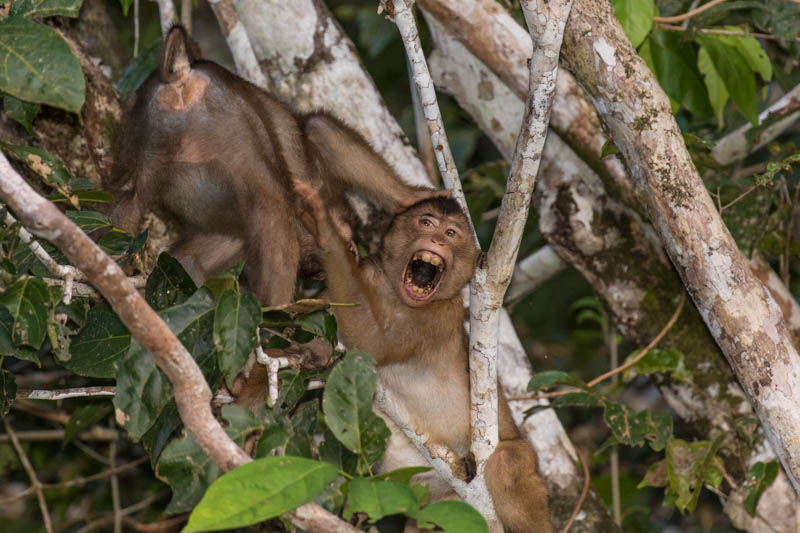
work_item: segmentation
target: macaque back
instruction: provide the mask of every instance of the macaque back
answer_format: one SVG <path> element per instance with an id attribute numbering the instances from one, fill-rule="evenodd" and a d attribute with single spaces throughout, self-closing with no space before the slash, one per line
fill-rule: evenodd
<path id="1" fill-rule="evenodd" d="M 166 37 L 160 71 L 139 89 L 116 152 L 115 170 L 104 186 L 116 196 L 111 218 L 119 228 L 135 231 L 148 210 L 156 211 L 174 222 L 179 237 L 171 250 L 197 283 L 244 259 L 247 282 L 264 306 L 291 302 L 299 267 L 317 271 L 316 248 L 308 232 L 297 222 L 295 201 L 290 184 L 291 179 L 305 179 L 322 185 L 331 208 L 350 213 L 342 191 L 358 191 L 390 211 L 414 202 L 424 190 L 403 185 L 395 173 L 358 134 L 334 118 L 321 112 L 298 118 L 271 95 L 212 62 L 199 59 L 199 50 L 181 26 L 174 26 Z"/>

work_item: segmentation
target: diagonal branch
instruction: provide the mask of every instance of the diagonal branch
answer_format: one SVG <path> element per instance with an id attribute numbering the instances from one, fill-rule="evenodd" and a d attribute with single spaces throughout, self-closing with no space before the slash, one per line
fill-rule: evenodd
<path id="1" fill-rule="evenodd" d="M 0 196 L 34 235 L 49 240 L 64 253 L 70 262 L 81 270 L 106 299 L 136 340 L 144 347 L 173 385 L 175 399 L 181 419 L 200 447 L 224 472 L 252 460 L 226 433 L 211 411 L 212 393 L 200 369 L 185 348 L 139 293 L 118 265 L 106 254 L 82 231 L 52 204 L 36 193 L 11 166 L 5 156 L 0 152 Z M 297 526 L 313 531 L 332 531 L 355 532 L 355 528 L 315 504 L 306 504 L 286 514 Z M 128 415 L 118 410 L 117 419 L 123 419 Z"/>

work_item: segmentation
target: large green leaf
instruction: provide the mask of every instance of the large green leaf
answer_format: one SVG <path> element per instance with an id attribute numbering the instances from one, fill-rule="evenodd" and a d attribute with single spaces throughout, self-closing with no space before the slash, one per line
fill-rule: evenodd
<path id="1" fill-rule="evenodd" d="M 90 309 L 86 320 L 86 324 L 77 335 L 72 338 L 70 345 L 70 352 L 72 356 L 69 361 L 62 362 L 63 366 L 76 373 L 83 376 L 99 378 L 114 378 L 117 374 L 117 364 L 128 352 L 131 342 L 131 336 L 127 329 L 111 308 L 106 305 L 96 305 Z"/>
<path id="2" fill-rule="evenodd" d="M 298 457 L 266 457 L 238 467 L 222 476 L 209 487 L 201 501 L 193 511 L 183 532 L 214 531 L 247 526 L 279 515 L 314 499 L 326 485 L 338 477 L 337 469 L 326 463 Z"/>
<path id="3" fill-rule="evenodd" d="M 461 501 L 445 500 L 428 505 L 418 512 L 416 516 L 419 529 L 432 529 L 438 527 L 437 531 L 441 531 L 445 533 L 489 533 L 488 525 L 483 517 L 476 509 Z M 530 527 L 535 531 L 535 524 Z"/>
<path id="4" fill-rule="evenodd" d="M 328 426 L 340 442 L 370 464 L 378 460 L 383 454 L 390 432 L 384 421 L 372 412 L 372 402 L 376 387 L 376 376 L 373 359 L 369 355 L 351 350 L 331 372 L 323 393 L 323 408 Z"/>
<path id="5" fill-rule="evenodd" d="M 41 18 L 59 15 L 74 18 L 78 16 L 83 0 L 17 0 L 12 2 L 9 14 L 11 16 L 34 17 Z"/>
<path id="6" fill-rule="evenodd" d="M 7 308 L 13 319 L 13 326 L 12 339 L 16 345 L 23 344 L 39 349 L 45 339 L 48 313 L 47 308 L 50 298 L 47 286 L 40 278 L 24 278 L 11 285 L 0 297 L 0 303 Z"/>
<path id="7" fill-rule="evenodd" d="M 14 375 L 7 371 L 0 368 L 0 416 L 5 416 L 9 411 L 12 404 L 16 397 L 17 388 Z"/>
<path id="8" fill-rule="evenodd" d="M 131 439 L 137 442 L 154 423 L 162 411 L 169 405 L 173 398 L 172 386 L 167 378 L 156 366 L 152 359 L 138 342 L 134 341 L 128 353 L 119 363 L 117 390 L 114 402 L 118 415 L 118 419 L 128 432 Z M 212 337 L 214 301 L 208 289 L 202 288 L 184 303 L 162 311 L 159 315 L 167 324 L 194 358 L 199 359 L 212 353 L 214 347 Z"/>
<path id="9" fill-rule="evenodd" d="M 649 37 L 650 49 L 655 70 L 659 83 L 668 95 L 692 112 L 701 116 L 709 116 L 711 112 L 706 90 L 696 66 L 696 61 L 695 53 L 690 43 L 682 40 L 680 35 L 674 32 L 664 31 L 656 31 Z"/>
<path id="10" fill-rule="evenodd" d="M 715 36 L 699 36 L 695 38 L 707 52 L 716 70 L 720 76 L 734 104 L 741 113 L 755 126 L 758 122 L 758 111 L 756 90 L 754 74 L 747 62 L 735 47 L 727 44 Z"/>
<path id="11" fill-rule="evenodd" d="M 686 510 L 693 512 L 697 503 L 700 492 L 704 484 L 709 483 L 715 487 L 719 486 L 721 478 L 716 472 L 716 468 L 713 463 L 713 459 L 721 445 L 723 434 L 714 441 L 701 441 L 689 443 L 679 439 L 670 439 L 666 447 L 666 458 L 670 492 L 674 495 L 674 501 L 677 508 L 682 512 Z"/>
<path id="12" fill-rule="evenodd" d="M 657 373 L 662 374 L 669 374 L 673 380 L 682 381 L 688 383 L 693 383 L 693 377 L 690 371 L 686 367 L 684 361 L 684 356 L 680 351 L 669 349 L 663 349 L 653 348 L 641 359 L 623 373 L 623 377 L 625 381 L 629 381 L 638 376 L 642 375 L 646 376 Z M 641 350 L 636 350 L 626 358 L 626 363 L 630 360 L 638 356 Z"/>
<path id="13" fill-rule="evenodd" d="M 257 339 L 257 329 L 261 319 L 261 308 L 257 299 L 251 293 L 238 293 L 232 290 L 226 290 L 220 296 L 215 313 L 213 334 L 218 356 L 219 365 L 228 387 L 232 387 L 235 379 L 247 361 L 250 354 L 255 347 Z"/>
<path id="14" fill-rule="evenodd" d="M 729 99 L 729 94 L 722 79 L 716 69 L 706 49 L 701 47 L 698 52 L 698 67 L 704 78 L 704 82 L 707 89 L 711 106 L 717 119 L 719 128 L 724 127 L 724 109 L 725 105 Z"/>
<path id="15" fill-rule="evenodd" d="M 11 17 L 0 21 L 0 89 L 22 100 L 54 106 L 76 113 L 80 111 L 85 99 L 85 83 L 79 62 L 63 39 L 53 29 L 21 17 Z"/>
<path id="16" fill-rule="evenodd" d="M 200 500 L 207 488 L 222 472 L 218 466 L 213 463 L 197 444 L 193 437 L 187 432 L 185 436 L 175 439 L 168 444 L 161 455 L 156 468 L 156 475 L 162 480 L 169 484 L 173 492 L 173 496 L 166 510 L 170 514 L 190 511 Z M 228 423 L 224 430 L 237 444 L 242 445 L 246 436 L 263 428 L 255 416 L 244 407 L 232 405 L 222 407 L 222 416 Z"/>
<path id="17" fill-rule="evenodd" d="M 731 35 L 729 36 L 717 36 L 724 42 L 735 47 L 746 61 L 752 71 L 757 72 L 765 82 L 772 80 L 772 64 L 766 52 L 755 37 Z M 741 28 L 734 26 L 728 26 L 724 28 L 729 31 L 741 31 Z"/>
<path id="18" fill-rule="evenodd" d="M 156 266 L 148 278 L 145 290 L 146 301 L 155 309 L 160 310 L 184 302 L 197 288 L 193 281 L 183 268 L 179 261 L 163 251 L 158 258 Z"/>
<path id="19" fill-rule="evenodd" d="M 415 495 L 409 486 L 405 484 L 387 481 L 377 481 L 373 479 L 357 477 L 350 484 L 347 499 L 347 506 L 344 512 L 344 517 L 349 520 L 355 512 L 362 512 L 368 515 L 372 523 L 385 516 L 396 514 L 406 514 L 412 516 L 416 514 L 419 504 Z"/>
<path id="20" fill-rule="evenodd" d="M 312 458 L 312 452 L 311 441 L 317 421 L 317 414 L 319 410 L 317 399 L 299 405 L 290 419 L 279 412 L 263 410 L 260 414 L 266 428 L 259 438 L 256 448 L 255 457 L 265 457 L 278 449 L 282 451 L 281 455 L 287 455 Z"/>
<path id="21" fill-rule="evenodd" d="M 653 0 L 612 0 L 612 4 L 616 15 L 627 36 L 635 48 L 639 46 L 644 40 L 652 28 L 653 24 L 654 10 L 654 4 Z"/>
<path id="22" fill-rule="evenodd" d="M 0 304 L 0 355 L 14 355 L 17 350 L 17 347 L 13 341 L 14 319 L 9 310 Z"/>
<path id="23" fill-rule="evenodd" d="M 528 385 L 528 390 L 536 392 L 557 385 L 567 385 L 587 389 L 589 389 L 585 382 L 569 373 L 555 370 L 536 373 L 531 379 Z"/>

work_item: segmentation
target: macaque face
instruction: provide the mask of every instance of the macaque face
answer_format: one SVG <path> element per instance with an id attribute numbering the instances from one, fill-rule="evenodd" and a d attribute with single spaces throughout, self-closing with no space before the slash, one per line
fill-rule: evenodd
<path id="1" fill-rule="evenodd" d="M 384 239 L 383 248 L 383 260 L 384 270 L 395 287 L 399 297 L 407 306 L 422 307 L 432 301 L 455 297 L 471 277 L 477 260 L 477 252 L 470 234 L 468 224 L 457 203 L 451 199 L 439 198 L 420 202 L 395 218 Z"/>

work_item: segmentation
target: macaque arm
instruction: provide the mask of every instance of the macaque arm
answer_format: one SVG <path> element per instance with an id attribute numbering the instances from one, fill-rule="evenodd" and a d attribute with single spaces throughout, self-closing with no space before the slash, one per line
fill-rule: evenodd
<path id="1" fill-rule="evenodd" d="M 331 116 L 317 113 L 310 115 L 305 119 L 304 128 L 310 150 L 324 165 L 327 178 L 332 178 L 362 193 L 389 213 L 396 213 L 424 199 L 434 196 L 448 196 L 449 192 L 429 188 L 409 186 L 403 183 L 391 167 L 354 131 Z"/>
<path id="2" fill-rule="evenodd" d="M 381 317 L 385 314 L 381 300 L 376 294 L 369 279 L 371 272 L 367 265 L 359 265 L 356 257 L 353 252 L 349 229 L 336 224 L 323 204 L 318 190 L 305 182 L 293 179 L 293 187 L 296 194 L 302 199 L 305 209 L 301 216 L 301 220 L 308 230 L 315 238 L 322 252 L 322 258 L 326 274 L 328 296 L 332 302 L 355 304 L 355 306 L 339 308 L 336 314 L 339 326 L 356 347 L 374 354 L 380 353 L 382 340 Z"/>

